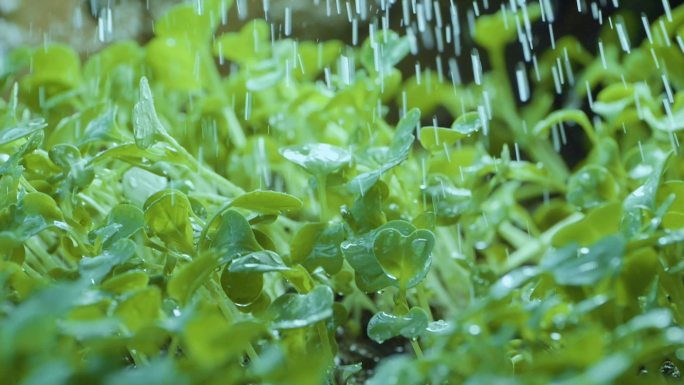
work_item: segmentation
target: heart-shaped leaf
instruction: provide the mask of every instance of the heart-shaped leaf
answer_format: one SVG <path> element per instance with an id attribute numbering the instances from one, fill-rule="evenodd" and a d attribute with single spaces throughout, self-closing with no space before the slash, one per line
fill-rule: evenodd
<path id="1" fill-rule="evenodd" d="M 429 319 L 427 314 L 422 308 L 414 307 L 407 314 L 401 315 L 396 315 L 383 312 L 376 313 L 369 322 L 367 328 L 367 333 L 370 338 L 376 342 L 381 343 L 393 337 L 402 336 L 406 338 L 416 338 L 422 335 L 426 330 L 429 324 Z"/>
<path id="2" fill-rule="evenodd" d="M 435 242 L 434 235 L 428 230 L 417 230 L 407 236 L 394 229 L 388 228 L 377 233 L 373 241 L 373 251 L 376 258 L 387 277 L 397 282 L 400 288 L 405 289 L 415 286 L 424 278 L 428 271 L 431 263 L 431 253 Z"/>
<path id="3" fill-rule="evenodd" d="M 333 291 L 327 286 L 317 286 L 310 292 L 306 294 L 285 294 L 276 299 L 271 305 L 268 311 L 273 316 L 272 327 L 276 329 L 292 329 L 305 327 L 326 319 L 332 317 L 333 313 L 332 307 L 333 303 Z"/>
<path id="4" fill-rule="evenodd" d="M 344 241 L 341 245 L 341 249 L 345 257 L 355 272 L 355 280 L 358 287 L 362 290 L 369 293 L 378 291 L 393 284 L 394 281 L 387 276 L 383 270 L 373 251 L 374 241 L 376 234 L 386 229 L 393 229 L 405 235 L 413 233 L 417 229 L 412 224 L 405 221 L 390 221 L 377 229 L 361 236 Z"/>

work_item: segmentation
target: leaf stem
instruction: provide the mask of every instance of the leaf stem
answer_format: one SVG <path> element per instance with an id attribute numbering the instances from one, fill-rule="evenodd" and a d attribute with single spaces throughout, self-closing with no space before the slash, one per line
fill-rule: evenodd
<path id="1" fill-rule="evenodd" d="M 210 280 L 208 285 L 210 293 L 213 298 L 218 306 L 221 312 L 229 323 L 231 323 L 235 320 L 234 313 L 233 309 L 228 306 L 229 300 L 220 288 L 217 282 L 217 273 Z M 251 343 L 249 343 L 246 352 L 247 355 L 252 362 L 258 360 L 258 355 Z"/>
<path id="2" fill-rule="evenodd" d="M 330 344 L 329 335 L 326 324 L 326 319 L 317 323 L 316 327 L 320 341 L 322 346 L 323 352 L 326 356 L 328 362 L 327 365 L 327 369 L 330 379 L 330 383 L 334 384 L 336 383 L 334 375 L 335 359 L 332 348 Z"/>
<path id="3" fill-rule="evenodd" d="M 424 356 L 423 352 L 417 340 L 415 339 L 410 339 L 410 342 L 415 354 L 418 359 L 422 359 Z"/>
<path id="4" fill-rule="evenodd" d="M 327 204 L 327 197 L 326 193 L 327 189 L 326 182 L 326 175 L 316 175 L 315 180 L 316 178 L 318 200 L 320 221 L 324 223 L 328 221 Z"/>

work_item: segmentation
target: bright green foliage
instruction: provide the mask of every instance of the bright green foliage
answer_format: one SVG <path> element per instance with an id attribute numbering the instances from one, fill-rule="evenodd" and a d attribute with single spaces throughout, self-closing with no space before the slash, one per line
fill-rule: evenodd
<path id="1" fill-rule="evenodd" d="M 408 338 L 417 338 L 423 334 L 428 326 L 428 316 L 424 310 L 420 308 L 413 308 L 406 314 L 401 316 L 397 316 L 383 312 L 378 313 L 374 315 L 368 324 L 368 334 L 370 338 L 377 342 L 381 343 L 393 337 L 400 336 Z"/>
<path id="2" fill-rule="evenodd" d="M 395 67 L 411 53 L 415 38 L 378 28 L 357 48 L 338 41 L 312 42 L 271 38 L 272 25 L 262 19 L 249 22 L 238 32 L 217 32 L 232 1 L 206 0 L 176 6 L 155 24 L 155 35 L 144 47 L 135 42 L 118 42 L 82 60 L 70 47 L 52 44 L 12 51 L 0 61 L 0 382 L 10 384 L 269 384 L 286 385 L 355 384 L 552 384 L 557 385 L 675 383 L 677 370 L 684 369 L 684 151 L 684 57 L 679 46 L 684 36 L 684 6 L 650 25 L 653 41 L 633 42 L 627 54 L 609 26 L 624 21 L 612 15 L 602 35 L 604 54 L 595 56 L 574 37 L 558 37 L 552 50 L 533 52 L 537 68 L 529 72 L 530 100 L 519 101 L 510 80 L 504 51 L 545 18 L 546 1 L 477 17 L 472 27 L 485 68 L 480 83 L 456 84 L 428 69 L 408 78 Z M 555 97 L 557 71 L 564 71 L 563 97 Z M 576 147 L 571 160 L 563 150 L 566 140 Z"/>
<path id="3" fill-rule="evenodd" d="M 332 290 L 326 286 L 318 286 L 307 294 L 286 294 L 280 297 L 269 307 L 268 312 L 273 315 L 272 326 L 276 329 L 296 329 L 308 326 L 331 317 L 333 314 L 332 310 L 333 298 Z"/>
<path id="4" fill-rule="evenodd" d="M 386 228 L 376 234 L 373 240 L 373 254 L 387 276 L 398 283 L 400 288 L 405 289 L 417 285 L 427 274 L 430 264 L 430 256 L 434 243 L 434 237 L 429 230 L 417 230 L 407 235 L 403 235 L 400 231 L 390 228 Z"/>

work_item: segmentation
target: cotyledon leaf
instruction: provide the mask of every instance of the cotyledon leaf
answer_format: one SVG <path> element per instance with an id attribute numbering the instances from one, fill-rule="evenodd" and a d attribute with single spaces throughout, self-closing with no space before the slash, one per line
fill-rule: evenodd
<path id="1" fill-rule="evenodd" d="M 267 310 L 273 316 L 272 327 L 276 329 L 292 329 L 305 327 L 326 319 L 332 317 L 333 313 L 332 307 L 333 303 L 333 291 L 327 286 L 316 286 L 313 290 L 306 294 L 285 294 L 276 299 Z"/>
<path id="2" fill-rule="evenodd" d="M 378 343 L 382 343 L 391 338 L 398 336 L 402 336 L 406 338 L 416 338 L 422 335 L 426 330 L 429 324 L 429 319 L 427 313 L 422 308 L 414 307 L 406 314 L 400 315 L 391 314 L 383 312 L 376 313 L 369 322 L 367 328 L 367 333 L 370 338 Z"/>
<path id="3" fill-rule="evenodd" d="M 408 235 L 403 234 L 395 229 L 388 228 L 377 233 L 373 241 L 373 251 L 376 258 L 386 275 L 398 284 L 401 289 L 409 288 L 418 284 L 426 275 L 431 263 L 431 254 L 435 241 L 434 235 L 429 230 L 419 229 Z"/>

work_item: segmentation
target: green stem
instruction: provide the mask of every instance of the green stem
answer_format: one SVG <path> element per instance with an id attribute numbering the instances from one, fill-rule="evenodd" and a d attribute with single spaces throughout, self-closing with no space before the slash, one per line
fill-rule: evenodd
<path id="1" fill-rule="evenodd" d="M 320 221 L 324 223 L 328 221 L 327 205 L 326 184 L 326 175 L 316 175 L 317 191 L 319 207 L 319 211 Z"/>
<path id="2" fill-rule="evenodd" d="M 417 287 L 417 293 L 416 291 L 417 298 L 421 308 L 423 308 L 427 313 L 431 322 L 432 320 L 433 322 L 434 318 L 426 294 L 424 286 L 422 284 Z"/>
<path id="3" fill-rule="evenodd" d="M 209 286 L 210 296 L 213 297 L 221 312 L 229 323 L 234 321 L 235 318 L 234 313 L 234 309 L 229 306 L 229 300 L 220 288 L 218 282 L 218 275 L 216 274 L 210 281 L 208 285 Z M 246 352 L 247 355 L 252 362 L 258 360 L 258 355 L 256 351 L 253 347 L 251 343 L 249 343 Z"/>
<path id="4" fill-rule="evenodd" d="M 422 350 L 417 340 L 415 339 L 410 339 L 410 342 L 415 354 L 418 359 L 422 359 L 424 355 Z"/>
<path id="5" fill-rule="evenodd" d="M 329 335 L 326 324 L 325 320 L 317 323 L 316 326 L 319 338 L 321 342 L 322 348 L 328 362 L 328 372 L 331 385 L 336 383 L 334 373 L 335 362 L 334 361 L 335 356 L 333 352 L 332 348 L 330 344 Z"/>

